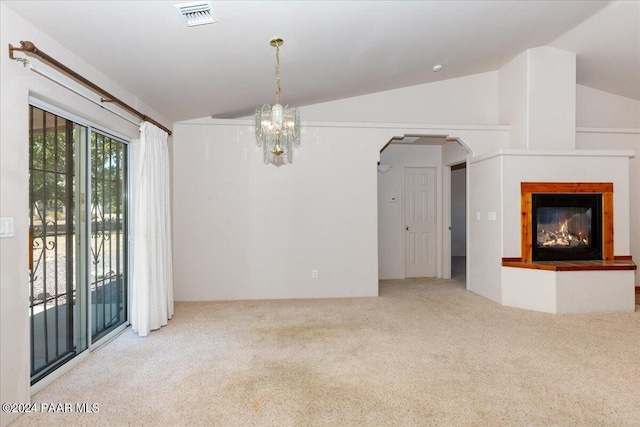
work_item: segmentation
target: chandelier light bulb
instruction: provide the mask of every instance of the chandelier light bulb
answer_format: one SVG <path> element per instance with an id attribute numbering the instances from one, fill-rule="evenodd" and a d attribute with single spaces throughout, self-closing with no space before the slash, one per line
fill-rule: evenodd
<path id="1" fill-rule="evenodd" d="M 271 111 L 272 109 L 272 114 L 271 121 L 272 125 L 279 130 L 282 126 L 283 120 L 283 109 L 282 105 L 277 103 L 277 104 L 273 105 Z"/>

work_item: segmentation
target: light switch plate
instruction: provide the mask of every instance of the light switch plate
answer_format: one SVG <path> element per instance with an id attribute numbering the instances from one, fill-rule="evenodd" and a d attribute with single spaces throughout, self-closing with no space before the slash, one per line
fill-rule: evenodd
<path id="1" fill-rule="evenodd" d="M 0 218 L 0 238 L 9 238 L 14 237 L 14 218 Z"/>

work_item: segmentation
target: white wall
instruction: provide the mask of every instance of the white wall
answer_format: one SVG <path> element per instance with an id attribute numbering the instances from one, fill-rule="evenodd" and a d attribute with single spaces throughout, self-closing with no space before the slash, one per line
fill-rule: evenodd
<path id="1" fill-rule="evenodd" d="M 623 97 L 577 84 L 576 91 L 576 119 L 578 127 L 603 128 L 633 128 L 640 129 L 640 101 Z"/>
<path id="2" fill-rule="evenodd" d="M 403 207 L 404 199 L 402 179 L 405 167 L 437 167 L 436 175 L 437 199 L 441 199 L 442 186 L 440 177 L 441 173 L 441 145 L 418 145 L 414 146 L 394 145 L 388 145 L 380 155 L 380 163 L 394 166 L 385 174 L 378 174 L 378 211 L 379 279 L 396 279 L 405 278 L 404 263 L 404 230 Z M 441 202 L 437 207 L 437 216 L 441 218 Z M 390 197 L 395 197 L 396 201 L 392 202 Z"/>
<path id="3" fill-rule="evenodd" d="M 467 163 L 469 202 L 468 210 L 469 214 L 468 227 L 469 241 L 467 267 L 467 283 L 468 289 L 498 303 L 502 303 L 501 274 L 502 240 L 502 187 L 501 158 L 496 156 L 480 161 L 472 159 Z M 496 212 L 496 221 L 490 221 L 488 216 L 489 212 Z"/>
<path id="4" fill-rule="evenodd" d="M 28 289 L 28 255 L 31 245 L 28 239 L 28 124 L 29 111 L 28 98 L 30 94 L 43 100 L 48 101 L 71 113 L 81 116 L 107 129 L 132 138 L 138 135 L 137 127 L 125 121 L 25 68 L 19 63 L 8 58 L 6 49 L 9 43 L 19 46 L 20 40 L 31 40 L 40 49 L 101 86 L 121 99 L 134 105 L 166 125 L 168 121 L 133 97 L 106 77 L 16 14 L 4 4 L 0 4 L 0 44 L 3 50 L 0 60 L 0 189 L 1 198 L 0 216 L 15 218 L 15 237 L 0 240 L 0 288 L 1 368 L 1 384 L 0 401 L 5 402 L 30 402 L 30 392 Z M 14 420 L 15 414 L 1 413 L 0 424 L 5 425 Z"/>
<path id="5" fill-rule="evenodd" d="M 616 253 L 616 255 L 631 255 L 637 265 L 640 261 L 640 215 L 637 214 L 640 210 L 640 129 L 635 133 L 627 133 L 588 131 L 579 131 L 577 134 L 576 148 L 586 150 L 600 149 L 623 150 L 630 150 L 635 152 L 635 156 L 629 160 L 629 209 L 630 215 L 629 219 L 630 229 L 630 253 Z M 635 279 L 636 286 L 640 286 L 640 275 L 636 270 Z M 619 190 L 614 187 L 614 198 L 618 194 Z M 616 234 L 617 240 L 617 230 L 614 230 Z"/>
<path id="6" fill-rule="evenodd" d="M 574 53 L 544 46 L 527 50 L 515 58 L 499 70 L 499 124 L 510 124 L 511 130 L 509 148 L 542 149 L 573 149 L 575 145 L 576 85 L 576 57 Z"/>
<path id="7" fill-rule="evenodd" d="M 487 125 L 498 124 L 498 72 L 490 72 L 366 95 L 335 101 L 300 107 L 301 118 L 306 121 L 398 123 Z"/>
<path id="8" fill-rule="evenodd" d="M 545 46 L 528 50 L 529 60 L 528 81 L 529 105 L 529 123 L 528 127 L 529 137 L 527 148 L 532 149 L 565 150 L 575 149 L 576 97 L 576 53 Z"/>
<path id="9" fill-rule="evenodd" d="M 291 165 L 279 168 L 263 164 L 260 149 L 255 145 L 254 126 L 252 120 L 217 120 L 206 118 L 176 124 L 173 144 L 174 234 L 175 300 L 199 300 L 330 297 L 376 295 L 378 285 L 378 177 L 376 165 L 380 156 L 380 149 L 395 135 L 414 134 L 459 134 L 469 146 L 505 146 L 508 130 L 496 127 L 412 127 L 356 124 L 352 127 L 341 123 L 304 123 L 300 146 Z M 318 279 L 311 279 L 311 269 L 318 269 Z M 439 155 L 434 164 L 442 164 Z"/>
<path id="10" fill-rule="evenodd" d="M 466 256 L 466 186 L 467 172 L 466 167 L 461 169 L 451 170 L 451 256 Z"/>
<path id="11" fill-rule="evenodd" d="M 174 252 L 175 298 L 179 301 L 247 299 L 376 296 L 378 291 L 377 202 L 376 180 L 379 151 L 388 138 L 388 133 L 363 130 L 305 127 L 293 163 L 279 168 L 263 164 L 261 148 L 256 147 L 253 123 L 221 125 L 213 120 L 208 124 L 176 124 L 174 140 Z M 312 279 L 311 270 L 318 270 L 318 279 Z"/>
<path id="12" fill-rule="evenodd" d="M 629 160 L 630 192 L 629 196 L 630 218 L 630 253 L 637 264 L 640 259 L 640 217 L 634 213 L 640 212 L 640 182 L 640 101 L 623 97 L 583 86 L 577 85 L 577 120 L 576 149 L 631 150 L 635 152 L 635 156 Z M 635 279 L 636 286 L 640 286 L 640 275 L 636 270 Z"/>
<path id="13" fill-rule="evenodd" d="M 528 55 L 525 51 L 512 60 L 499 70 L 499 124 L 510 126 L 510 135 L 509 148 L 526 148 L 528 144 L 528 102 L 527 79 Z"/>

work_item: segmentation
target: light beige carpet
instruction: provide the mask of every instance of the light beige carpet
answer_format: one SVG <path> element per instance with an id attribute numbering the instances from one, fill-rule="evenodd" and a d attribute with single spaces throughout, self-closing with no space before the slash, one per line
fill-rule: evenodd
<path id="1" fill-rule="evenodd" d="M 129 330 L 33 397 L 35 403 L 98 403 L 99 413 L 27 414 L 14 425 L 205 426 L 319 426 L 517 425 L 522 426 L 640 426 L 640 313 L 556 316 L 502 307 L 465 290 L 462 282 L 424 279 L 416 280 L 382 281 L 379 298 L 189 303 L 178 303 L 170 324 L 142 339 Z"/>

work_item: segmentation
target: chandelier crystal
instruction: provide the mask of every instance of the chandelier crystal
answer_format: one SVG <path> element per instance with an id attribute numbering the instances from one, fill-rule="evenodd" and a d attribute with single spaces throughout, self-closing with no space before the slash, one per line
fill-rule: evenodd
<path id="1" fill-rule="evenodd" d="M 283 107 L 280 103 L 280 75 L 279 52 L 280 47 L 283 43 L 282 38 L 275 38 L 270 41 L 270 45 L 276 48 L 276 103 L 272 106 L 267 104 L 257 108 L 255 115 L 256 135 L 256 141 L 258 145 L 263 147 L 263 159 L 265 164 L 271 163 L 278 166 L 292 162 L 293 158 L 293 147 L 299 145 L 300 141 L 300 135 L 299 114 L 297 108 L 287 106 Z"/>

